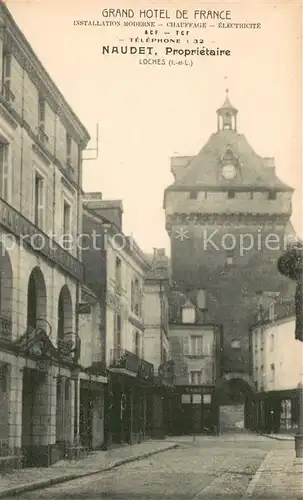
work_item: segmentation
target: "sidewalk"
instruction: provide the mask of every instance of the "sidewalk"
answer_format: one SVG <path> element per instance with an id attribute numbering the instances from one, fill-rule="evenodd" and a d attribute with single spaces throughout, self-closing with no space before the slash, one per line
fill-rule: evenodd
<path id="1" fill-rule="evenodd" d="M 106 451 L 98 451 L 90 453 L 87 457 L 76 461 L 69 461 L 63 460 L 48 468 L 32 468 L 16 470 L 8 473 L 0 472 L 0 498 L 26 491 L 31 491 L 48 486 L 65 482 L 79 477 L 92 475 L 102 471 L 108 470 L 128 462 L 139 460 L 164 451 L 175 448 L 179 445 L 166 439 L 164 440 L 151 440 L 129 446 L 125 446 Z"/>
<path id="2" fill-rule="evenodd" d="M 275 450 L 269 452 L 266 456 L 252 480 L 242 500 L 250 498 L 256 499 L 285 500 L 303 500 L 303 459 L 296 459 L 294 450 Z"/>

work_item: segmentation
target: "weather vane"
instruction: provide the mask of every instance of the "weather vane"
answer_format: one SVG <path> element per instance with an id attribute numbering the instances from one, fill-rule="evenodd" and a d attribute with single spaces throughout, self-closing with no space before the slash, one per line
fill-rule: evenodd
<path id="1" fill-rule="evenodd" d="M 226 97 L 228 97 L 229 90 L 228 85 L 228 77 L 226 76 L 224 76 L 224 79 L 227 84 L 227 86 L 225 90 L 226 94 Z"/>

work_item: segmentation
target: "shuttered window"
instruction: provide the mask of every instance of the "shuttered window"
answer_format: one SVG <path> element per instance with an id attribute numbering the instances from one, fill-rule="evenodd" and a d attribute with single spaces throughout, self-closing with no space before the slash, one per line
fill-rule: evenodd
<path id="1" fill-rule="evenodd" d="M 1 196 L 5 201 L 9 201 L 9 149 L 9 145 L 4 143 L 0 143 L 0 182 Z"/>

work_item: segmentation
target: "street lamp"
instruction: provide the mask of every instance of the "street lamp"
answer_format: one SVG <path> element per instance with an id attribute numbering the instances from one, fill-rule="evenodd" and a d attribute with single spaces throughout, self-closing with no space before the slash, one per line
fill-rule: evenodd
<path id="1" fill-rule="evenodd" d="M 302 273 L 303 259 L 303 245 L 301 241 L 297 241 L 288 247 L 288 250 L 279 258 L 277 266 L 280 273 L 283 275 L 296 282 L 295 304 L 296 318 L 295 339 L 303 343 L 303 303 L 302 299 L 303 295 L 302 291 L 303 285 L 303 277 Z M 299 393 L 299 413 L 298 430 L 295 439 L 295 449 L 297 458 L 303 458 L 303 390 L 301 386 Z"/>

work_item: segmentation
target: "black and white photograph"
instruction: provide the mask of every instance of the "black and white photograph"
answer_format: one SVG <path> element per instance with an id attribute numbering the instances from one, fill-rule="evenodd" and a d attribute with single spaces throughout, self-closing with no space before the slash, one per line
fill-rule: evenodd
<path id="1" fill-rule="evenodd" d="M 302 0 L 207 0 L 117 0 L 0 0 L 0 498 L 63 500 L 188 500 L 303 499 L 303 356 L 302 95 Z"/>

